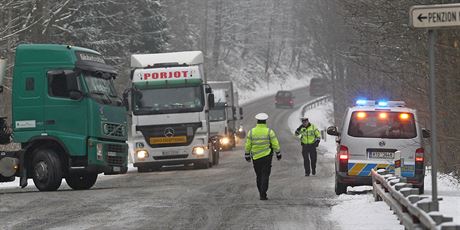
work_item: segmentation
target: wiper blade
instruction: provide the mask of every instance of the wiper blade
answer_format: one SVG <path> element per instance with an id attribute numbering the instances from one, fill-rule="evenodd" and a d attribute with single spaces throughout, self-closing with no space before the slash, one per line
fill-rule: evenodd
<path id="1" fill-rule="evenodd" d="M 95 94 L 101 96 L 105 96 L 105 99 L 107 99 L 107 103 L 105 104 L 112 104 L 112 101 L 109 96 L 104 93 L 105 92 L 97 91 L 91 91 L 88 93 L 93 94 Z M 105 103 L 104 100 L 103 102 Z"/>
<path id="2" fill-rule="evenodd" d="M 102 92 L 100 91 L 90 91 L 90 94 L 102 95 L 106 95 Z"/>

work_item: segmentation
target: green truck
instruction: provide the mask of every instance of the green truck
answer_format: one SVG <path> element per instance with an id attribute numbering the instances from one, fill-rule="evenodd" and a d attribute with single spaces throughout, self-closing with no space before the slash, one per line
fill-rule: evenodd
<path id="1" fill-rule="evenodd" d="M 41 191 L 53 191 L 59 188 L 64 177 L 71 188 L 78 190 L 91 188 L 95 184 L 98 174 L 122 174 L 127 172 L 127 131 L 126 110 L 115 90 L 113 82 L 116 76 L 116 70 L 111 66 L 106 64 L 100 53 L 85 48 L 53 44 L 22 44 L 17 47 L 13 69 L 12 98 L 12 125 L 8 127 L 6 118 L 0 118 L 0 144 L 7 144 L 12 141 L 21 145 L 18 151 L 0 151 L 0 182 L 14 181 L 16 177 L 20 177 L 19 183 L 22 188 L 27 186 L 27 179 L 32 178 L 36 187 Z"/>

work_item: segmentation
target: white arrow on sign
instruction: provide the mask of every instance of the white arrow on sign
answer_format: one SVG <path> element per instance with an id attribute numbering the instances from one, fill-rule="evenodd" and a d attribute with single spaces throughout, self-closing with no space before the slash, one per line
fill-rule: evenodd
<path id="1" fill-rule="evenodd" d="M 410 25 L 415 28 L 434 28 L 451 27 L 455 27 L 460 26 L 460 4 L 441 4 L 439 5 L 422 5 L 412 6 L 410 9 Z"/>

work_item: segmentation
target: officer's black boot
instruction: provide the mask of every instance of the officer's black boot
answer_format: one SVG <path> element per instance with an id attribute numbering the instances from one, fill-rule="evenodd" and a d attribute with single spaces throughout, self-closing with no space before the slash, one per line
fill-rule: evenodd
<path id="1" fill-rule="evenodd" d="M 266 193 L 260 193 L 260 200 L 268 200 L 267 195 Z"/>

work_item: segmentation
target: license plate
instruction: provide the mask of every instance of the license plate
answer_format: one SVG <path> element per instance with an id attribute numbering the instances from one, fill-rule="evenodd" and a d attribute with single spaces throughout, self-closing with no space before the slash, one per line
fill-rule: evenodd
<path id="1" fill-rule="evenodd" d="M 121 168 L 117 166 L 114 166 L 113 169 L 114 172 L 121 172 Z"/>
<path id="2" fill-rule="evenodd" d="M 381 151 L 383 152 L 369 152 L 369 158 L 386 159 L 394 159 L 394 152 L 385 152 Z"/>
<path id="3" fill-rule="evenodd" d="M 178 152 L 176 151 L 164 151 L 163 150 L 162 155 L 178 155 Z"/>
<path id="4" fill-rule="evenodd" d="M 173 137 L 151 137 L 149 140 L 151 145 L 152 144 L 167 144 L 182 143 L 186 143 L 187 141 L 187 137 L 185 136 L 175 136 Z"/>

